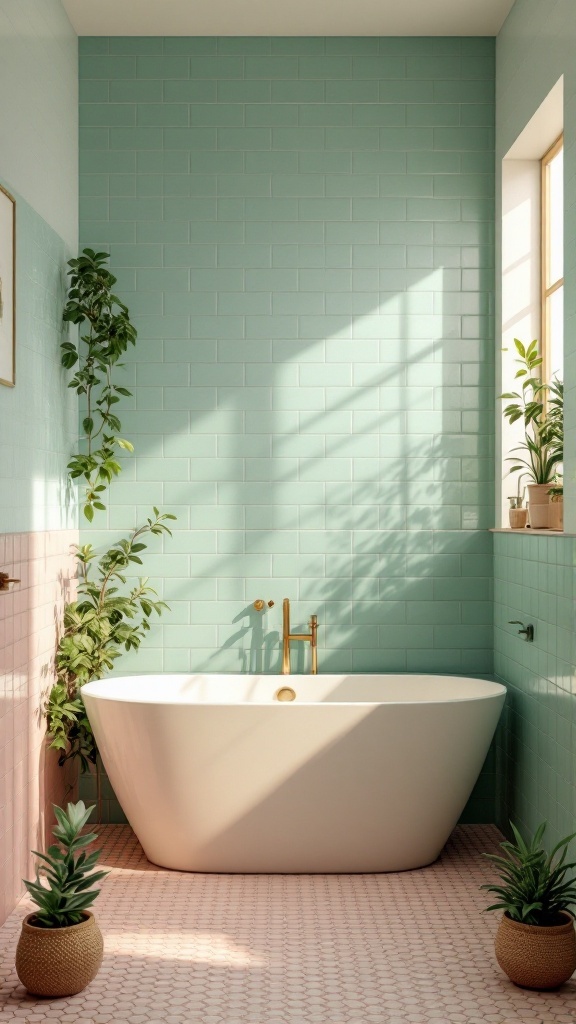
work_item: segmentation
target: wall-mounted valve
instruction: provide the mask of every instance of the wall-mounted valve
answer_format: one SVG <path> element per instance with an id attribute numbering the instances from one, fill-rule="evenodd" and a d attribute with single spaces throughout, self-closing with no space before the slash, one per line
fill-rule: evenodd
<path id="1" fill-rule="evenodd" d="M 265 610 L 265 607 L 272 608 L 274 605 L 274 601 L 270 600 L 266 603 L 263 599 L 258 599 L 253 602 L 253 606 L 256 611 L 261 611 Z"/>
<path id="2" fill-rule="evenodd" d="M 10 578 L 8 573 L 4 572 L 0 572 L 0 591 L 8 592 L 10 588 L 9 584 L 16 583 L 21 583 L 20 579 Z"/>
<path id="3" fill-rule="evenodd" d="M 509 624 L 516 624 L 522 627 L 522 628 L 518 630 L 518 634 L 524 636 L 526 642 L 534 642 L 534 628 L 533 624 L 524 625 L 524 623 L 519 620 L 509 620 Z"/>

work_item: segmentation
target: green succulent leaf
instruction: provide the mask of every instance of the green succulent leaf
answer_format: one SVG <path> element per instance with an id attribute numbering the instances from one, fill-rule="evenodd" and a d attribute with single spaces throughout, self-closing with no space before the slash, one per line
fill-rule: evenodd
<path id="1" fill-rule="evenodd" d="M 35 913 L 35 924 L 48 929 L 71 926 L 83 920 L 86 912 L 93 904 L 100 891 L 93 887 L 109 873 L 104 870 L 94 870 L 101 851 L 95 851 L 88 855 L 83 848 L 92 844 L 97 837 L 94 833 L 82 833 L 94 807 L 87 807 L 80 801 L 75 804 L 69 803 L 66 810 L 54 805 L 56 824 L 52 832 L 58 844 L 51 845 L 45 854 L 33 851 L 40 862 L 37 867 L 35 880 L 24 880 L 24 884 L 37 909 Z"/>
<path id="2" fill-rule="evenodd" d="M 566 863 L 568 849 L 576 834 L 569 835 L 556 844 L 551 853 L 547 854 L 542 845 L 547 823 L 540 824 L 531 840 L 525 840 L 517 826 L 510 822 L 511 830 L 515 841 L 506 841 L 500 844 L 505 855 L 486 854 L 487 859 L 497 868 L 500 884 L 485 884 L 480 887 L 499 898 L 497 903 L 492 904 L 487 910 L 503 910 L 514 920 L 534 925 L 548 925 L 557 923 L 561 911 L 569 911 L 576 903 L 576 881 L 572 874 L 576 863 Z"/>

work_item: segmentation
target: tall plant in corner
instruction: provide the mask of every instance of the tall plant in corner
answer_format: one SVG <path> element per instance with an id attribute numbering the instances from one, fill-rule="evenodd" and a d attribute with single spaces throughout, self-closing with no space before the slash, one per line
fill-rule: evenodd
<path id="1" fill-rule="evenodd" d="M 80 257 L 69 261 L 71 282 L 63 320 L 80 326 L 78 344 L 67 339 L 62 345 L 62 364 L 67 369 L 77 368 L 69 384 L 76 392 L 84 406 L 82 449 L 73 455 L 67 467 L 72 480 L 85 479 L 85 490 L 83 501 L 84 515 L 91 523 L 95 509 L 104 510 L 103 494 L 121 468 L 116 456 L 117 448 L 133 451 L 131 443 L 120 436 L 121 424 L 115 409 L 122 396 L 130 397 L 131 391 L 113 382 L 113 370 L 129 345 L 135 345 L 137 332 L 130 321 L 128 307 L 112 292 L 117 279 L 107 269 L 108 254 L 85 249 Z"/>
<path id="2" fill-rule="evenodd" d="M 49 694 L 46 710 L 51 746 L 59 751 L 59 764 L 78 757 L 83 771 L 96 764 L 98 751 L 81 696 L 80 686 L 107 673 L 124 651 L 137 650 L 150 627 L 150 618 L 167 608 L 145 578 L 130 582 L 128 575 L 142 560 L 140 555 L 146 548 L 143 537 L 171 535 L 166 522 L 176 518 L 155 508 L 145 522 L 98 557 L 90 544 L 77 549 L 79 586 L 77 600 L 65 606 L 63 631 L 58 643 L 55 660 L 56 680 Z M 122 425 L 115 410 L 122 396 L 129 396 L 131 392 L 113 382 L 112 371 L 130 344 L 136 344 L 137 332 L 130 321 L 129 310 L 112 291 L 116 280 L 106 267 L 108 254 L 86 249 L 79 258 L 69 261 L 71 282 L 63 320 L 82 326 L 78 344 L 66 340 L 61 347 L 64 368 L 76 369 L 69 385 L 76 390 L 84 406 L 82 450 L 73 455 L 68 467 L 71 480 L 85 479 L 84 515 L 91 523 L 96 510 L 105 511 L 104 494 L 122 468 L 116 457 L 116 447 L 132 451 L 132 444 L 118 435 Z"/>

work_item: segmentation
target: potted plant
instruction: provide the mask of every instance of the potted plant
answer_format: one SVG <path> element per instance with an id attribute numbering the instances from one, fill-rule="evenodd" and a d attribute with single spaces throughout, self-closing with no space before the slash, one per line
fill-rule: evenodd
<path id="1" fill-rule="evenodd" d="M 508 496 L 508 500 L 510 504 L 509 509 L 509 524 L 511 529 L 523 529 L 527 526 L 528 509 L 523 506 L 525 488 L 522 488 L 521 494 L 521 484 L 525 474 L 521 474 L 518 478 L 517 494 L 512 496 Z"/>
<path id="2" fill-rule="evenodd" d="M 16 968 L 19 979 L 30 994 L 52 998 L 71 996 L 83 990 L 96 976 L 103 958 L 103 938 L 90 909 L 100 890 L 92 887 L 109 872 L 94 870 L 101 851 L 87 854 L 86 849 L 97 837 L 94 833 L 80 834 L 94 807 L 86 808 L 83 801 L 74 804 L 68 804 L 66 811 L 54 805 L 57 823 L 52 832 L 58 843 L 51 846 L 45 854 L 33 851 L 43 863 L 37 867 L 36 880 L 23 882 L 37 908 L 24 919 L 16 953 Z"/>
<path id="3" fill-rule="evenodd" d="M 549 526 L 550 530 L 563 531 L 563 485 L 556 484 L 548 490 L 549 500 Z"/>
<path id="4" fill-rule="evenodd" d="M 508 460 L 514 463 L 509 472 L 524 472 L 531 481 L 528 485 L 530 525 L 533 529 L 548 529 L 549 499 L 548 492 L 555 479 L 557 468 L 563 461 L 563 383 L 555 379 L 548 385 L 537 375 L 543 359 L 538 353 L 538 345 L 535 339 L 527 348 L 516 338 L 514 342 L 520 357 L 517 361 L 520 365 L 515 377 L 522 382 L 520 392 L 502 394 L 500 398 L 512 400 L 504 409 L 504 415 L 511 425 L 519 420 L 523 421 L 524 439 L 512 450 L 523 454 L 515 455 Z"/>
<path id="5" fill-rule="evenodd" d="M 497 933 L 495 945 L 496 959 L 504 972 L 517 986 L 541 990 L 557 988 L 569 979 L 576 968 L 576 936 L 570 907 L 576 903 L 576 887 L 573 871 L 575 863 L 566 863 L 567 848 L 576 833 L 561 840 L 548 855 L 541 845 L 546 823 L 541 824 L 530 842 L 526 843 L 515 826 L 510 823 L 515 841 L 501 843 L 505 856 L 485 854 L 498 868 L 500 883 L 480 887 L 497 895 L 498 901 L 486 909 L 504 911 Z"/>

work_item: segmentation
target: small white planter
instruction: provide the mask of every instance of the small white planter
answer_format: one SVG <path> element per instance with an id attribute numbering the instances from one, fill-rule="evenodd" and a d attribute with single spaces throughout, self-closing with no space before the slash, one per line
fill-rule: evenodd
<path id="1" fill-rule="evenodd" d="M 528 492 L 528 504 L 530 519 L 530 525 L 532 529 L 549 529 L 549 497 L 548 492 L 552 484 L 548 483 L 546 484 L 529 484 L 527 488 Z"/>

